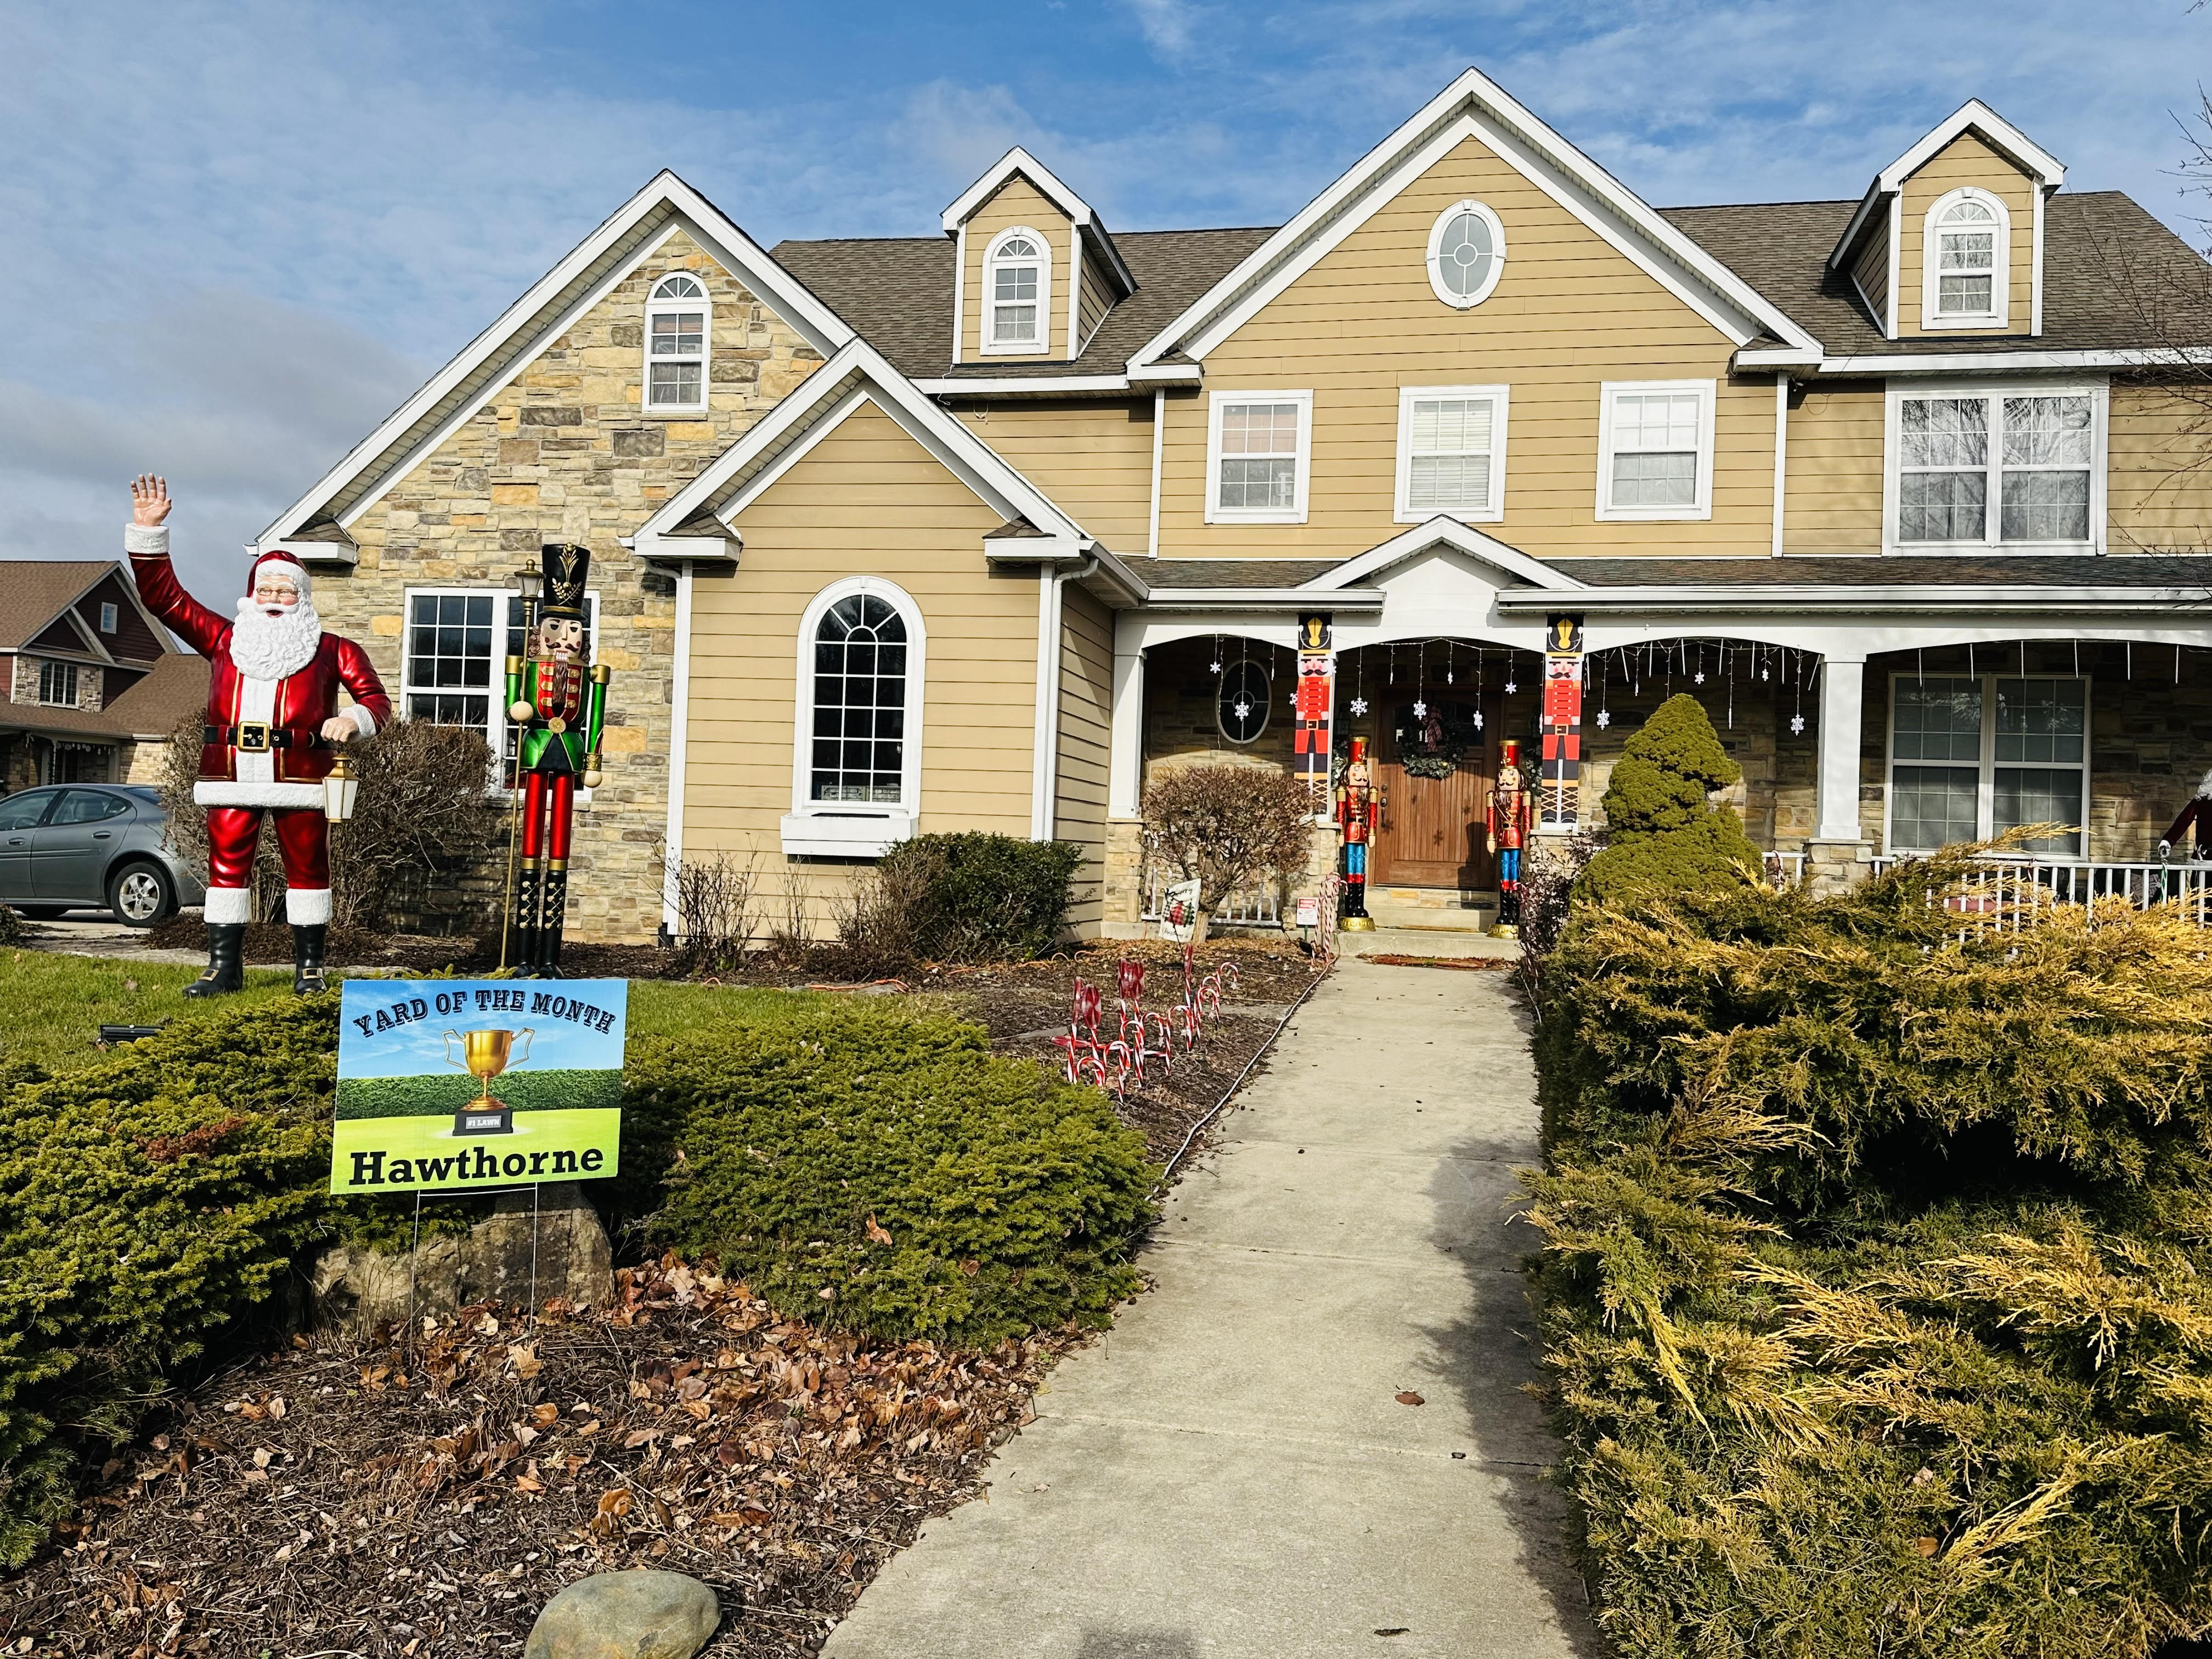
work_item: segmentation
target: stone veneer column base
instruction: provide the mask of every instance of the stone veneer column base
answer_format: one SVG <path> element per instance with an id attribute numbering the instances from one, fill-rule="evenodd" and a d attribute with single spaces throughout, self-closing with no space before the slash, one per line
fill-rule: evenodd
<path id="1" fill-rule="evenodd" d="M 1807 887 L 1816 897 L 1844 893 L 1868 878 L 1873 852 L 1872 843 L 1863 840 L 1810 840 L 1805 842 Z"/>

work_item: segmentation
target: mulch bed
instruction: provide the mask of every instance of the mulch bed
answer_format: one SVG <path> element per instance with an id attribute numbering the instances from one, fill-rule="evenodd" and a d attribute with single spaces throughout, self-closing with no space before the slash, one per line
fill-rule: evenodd
<path id="1" fill-rule="evenodd" d="M 925 1520 L 981 1492 L 977 1472 L 996 1443 L 1030 1417 L 1027 1401 L 1045 1370 L 1082 1338 L 1054 1333 L 981 1355 L 913 1343 L 875 1345 L 780 1318 L 746 1290 L 669 1261 L 618 1274 L 619 1302 L 611 1310 L 550 1314 L 530 1329 L 513 1310 L 479 1306 L 425 1328 L 414 1352 L 308 1342 L 159 1407 L 70 1527 L 63 1544 L 0 1591 L 0 1649 L 45 1656 L 360 1656 L 375 1659 L 519 1654 L 536 1614 L 559 1589 L 591 1573 L 642 1566 L 684 1571 L 715 1588 L 725 1611 L 715 1659 L 789 1659 L 814 1652 L 890 1553 L 910 1542 Z"/>

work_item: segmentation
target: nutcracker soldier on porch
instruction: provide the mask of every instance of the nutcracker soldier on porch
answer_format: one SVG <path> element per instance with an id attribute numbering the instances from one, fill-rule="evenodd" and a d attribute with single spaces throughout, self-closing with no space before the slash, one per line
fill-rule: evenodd
<path id="1" fill-rule="evenodd" d="M 1343 836 L 1342 857 L 1343 892 L 1337 926 L 1343 931 L 1371 931 L 1375 926 L 1365 908 L 1369 847 L 1373 832 L 1379 826 L 1379 806 L 1373 787 L 1365 738 L 1352 738 L 1352 755 L 1337 792 L 1336 818 Z"/>
<path id="2" fill-rule="evenodd" d="M 187 594 L 171 568 L 166 520 L 173 506 L 164 479 L 146 474 L 132 482 L 133 520 L 125 537 L 137 586 L 150 611 L 210 663 L 210 679 L 194 801 L 206 809 L 210 869 L 204 907 L 210 965 L 183 994 L 195 1000 L 240 990 L 252 866 L 264 817 L 273 817 L 287 887 L 285 910 L 294 944 L 296 994 L 325 989 L 325 950 L 331 908 L 326 787 L 343 743 L 374 733 L 392 719 L 392 704 L 365 652 L 356 642 L 323 632 L 306 569 L 288 554 L 271 551 L 255 559 L 234 617 L 227 619 Z M 343 711 L 337 703 L 341 687 L 353 700 Z"/>
<path id="3" fill-rule="evenodd" d="M 1486 847 L 1498 860 L 1499 889 L 1499 918 L 1493 933 L 1499 938 L 1517 938 L 1521 904 L 1520 890 L 1523 848 L 1533 824 L 1534 799 L 1519 763 L 1519 742 L 1509 739 L 1502 742 L 1500 765 L 1486 811 Z"/>
<path id="4" fill-rule="evenodd" d="M 520 869 L 512 919 L 519 940 L 518 972 L 526 976 L 558 978 L 565 914 L 574 788 L 598 787 L 609 670 L 591 665 L 586 605 L 590 554 L 583 546 L 554 543 L 541 549 L 543 594 L 526 629 L 526 655 L 507 659 L 507 716 L 518 727 L 514 786 L 520 799 Z"/>

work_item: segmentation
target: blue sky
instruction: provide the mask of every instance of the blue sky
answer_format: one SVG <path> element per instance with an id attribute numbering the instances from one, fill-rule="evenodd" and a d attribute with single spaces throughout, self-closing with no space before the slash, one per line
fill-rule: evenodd
<path id="1" fill-rule="evenodd" d="M 237 547 L 659 166 L 672 166 L 766 244 L 787 236 L 933 234 L 938 210 L 1011 143 L 1026 143 L 1121 228 L 1279 222 L 1458 71 L 1474 63 L 1655 204 L 1845 196 L 1968 95 L 1985 98 L 2069 165 L 2069 189 L 2123 188 L 2201 244 L 2171 169 L 2212 49 L 2212 16 L 2182 0 L 1949 8 L 1882 0 L 1571 6 L 1510 0 L 1236 3 L 1176 0 L 1043 0 L 1030 5 L 799 4 L 139 4 L 0 0 L 0 308 L 11 337 L 0 367 L 0 556 L 104 557 L 116 552 L 131 471 L 165 470 L 179 497 L 178 546 L 189 580 L 225 588 L 243 570 Z"/>

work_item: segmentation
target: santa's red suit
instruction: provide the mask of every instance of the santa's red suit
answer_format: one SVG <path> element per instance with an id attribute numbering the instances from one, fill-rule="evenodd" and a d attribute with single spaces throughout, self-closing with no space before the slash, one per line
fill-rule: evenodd
<path id="1" fill-rule="evenodd" d="M 300 643 L 298 664 L 234 659 L 234 623 L 193 599 L 179 585 L 168 558 L 167 527 L 131 526 L 126 529 L 126 544 L 140 593 L 153 613 L 211 663 L 210 692 L 195 801 L 208 809 L 210 864 L 205 915 L 210 927 L 243 925 L 249 918 L 249 876 L 264 813 L 274 813 L 287 884 L 287 919 L 296 929 L 324 927 L 331 911 L 324 780 L 331 769 L 337 746 L 321 733 L 325 722 L 342 713 L 367 737 L 391 720 L 391 701 L 364 652 L 354 642 L 325 632 Z M 311 582 L 304 568 L 283 554 L 262 555 L 247 575 L 247 592 L 273 567 L 295 586 L 302 608 L 311 605 Z M 354 700 L 346 710 L 337 708 L 341 686 Z"/>

